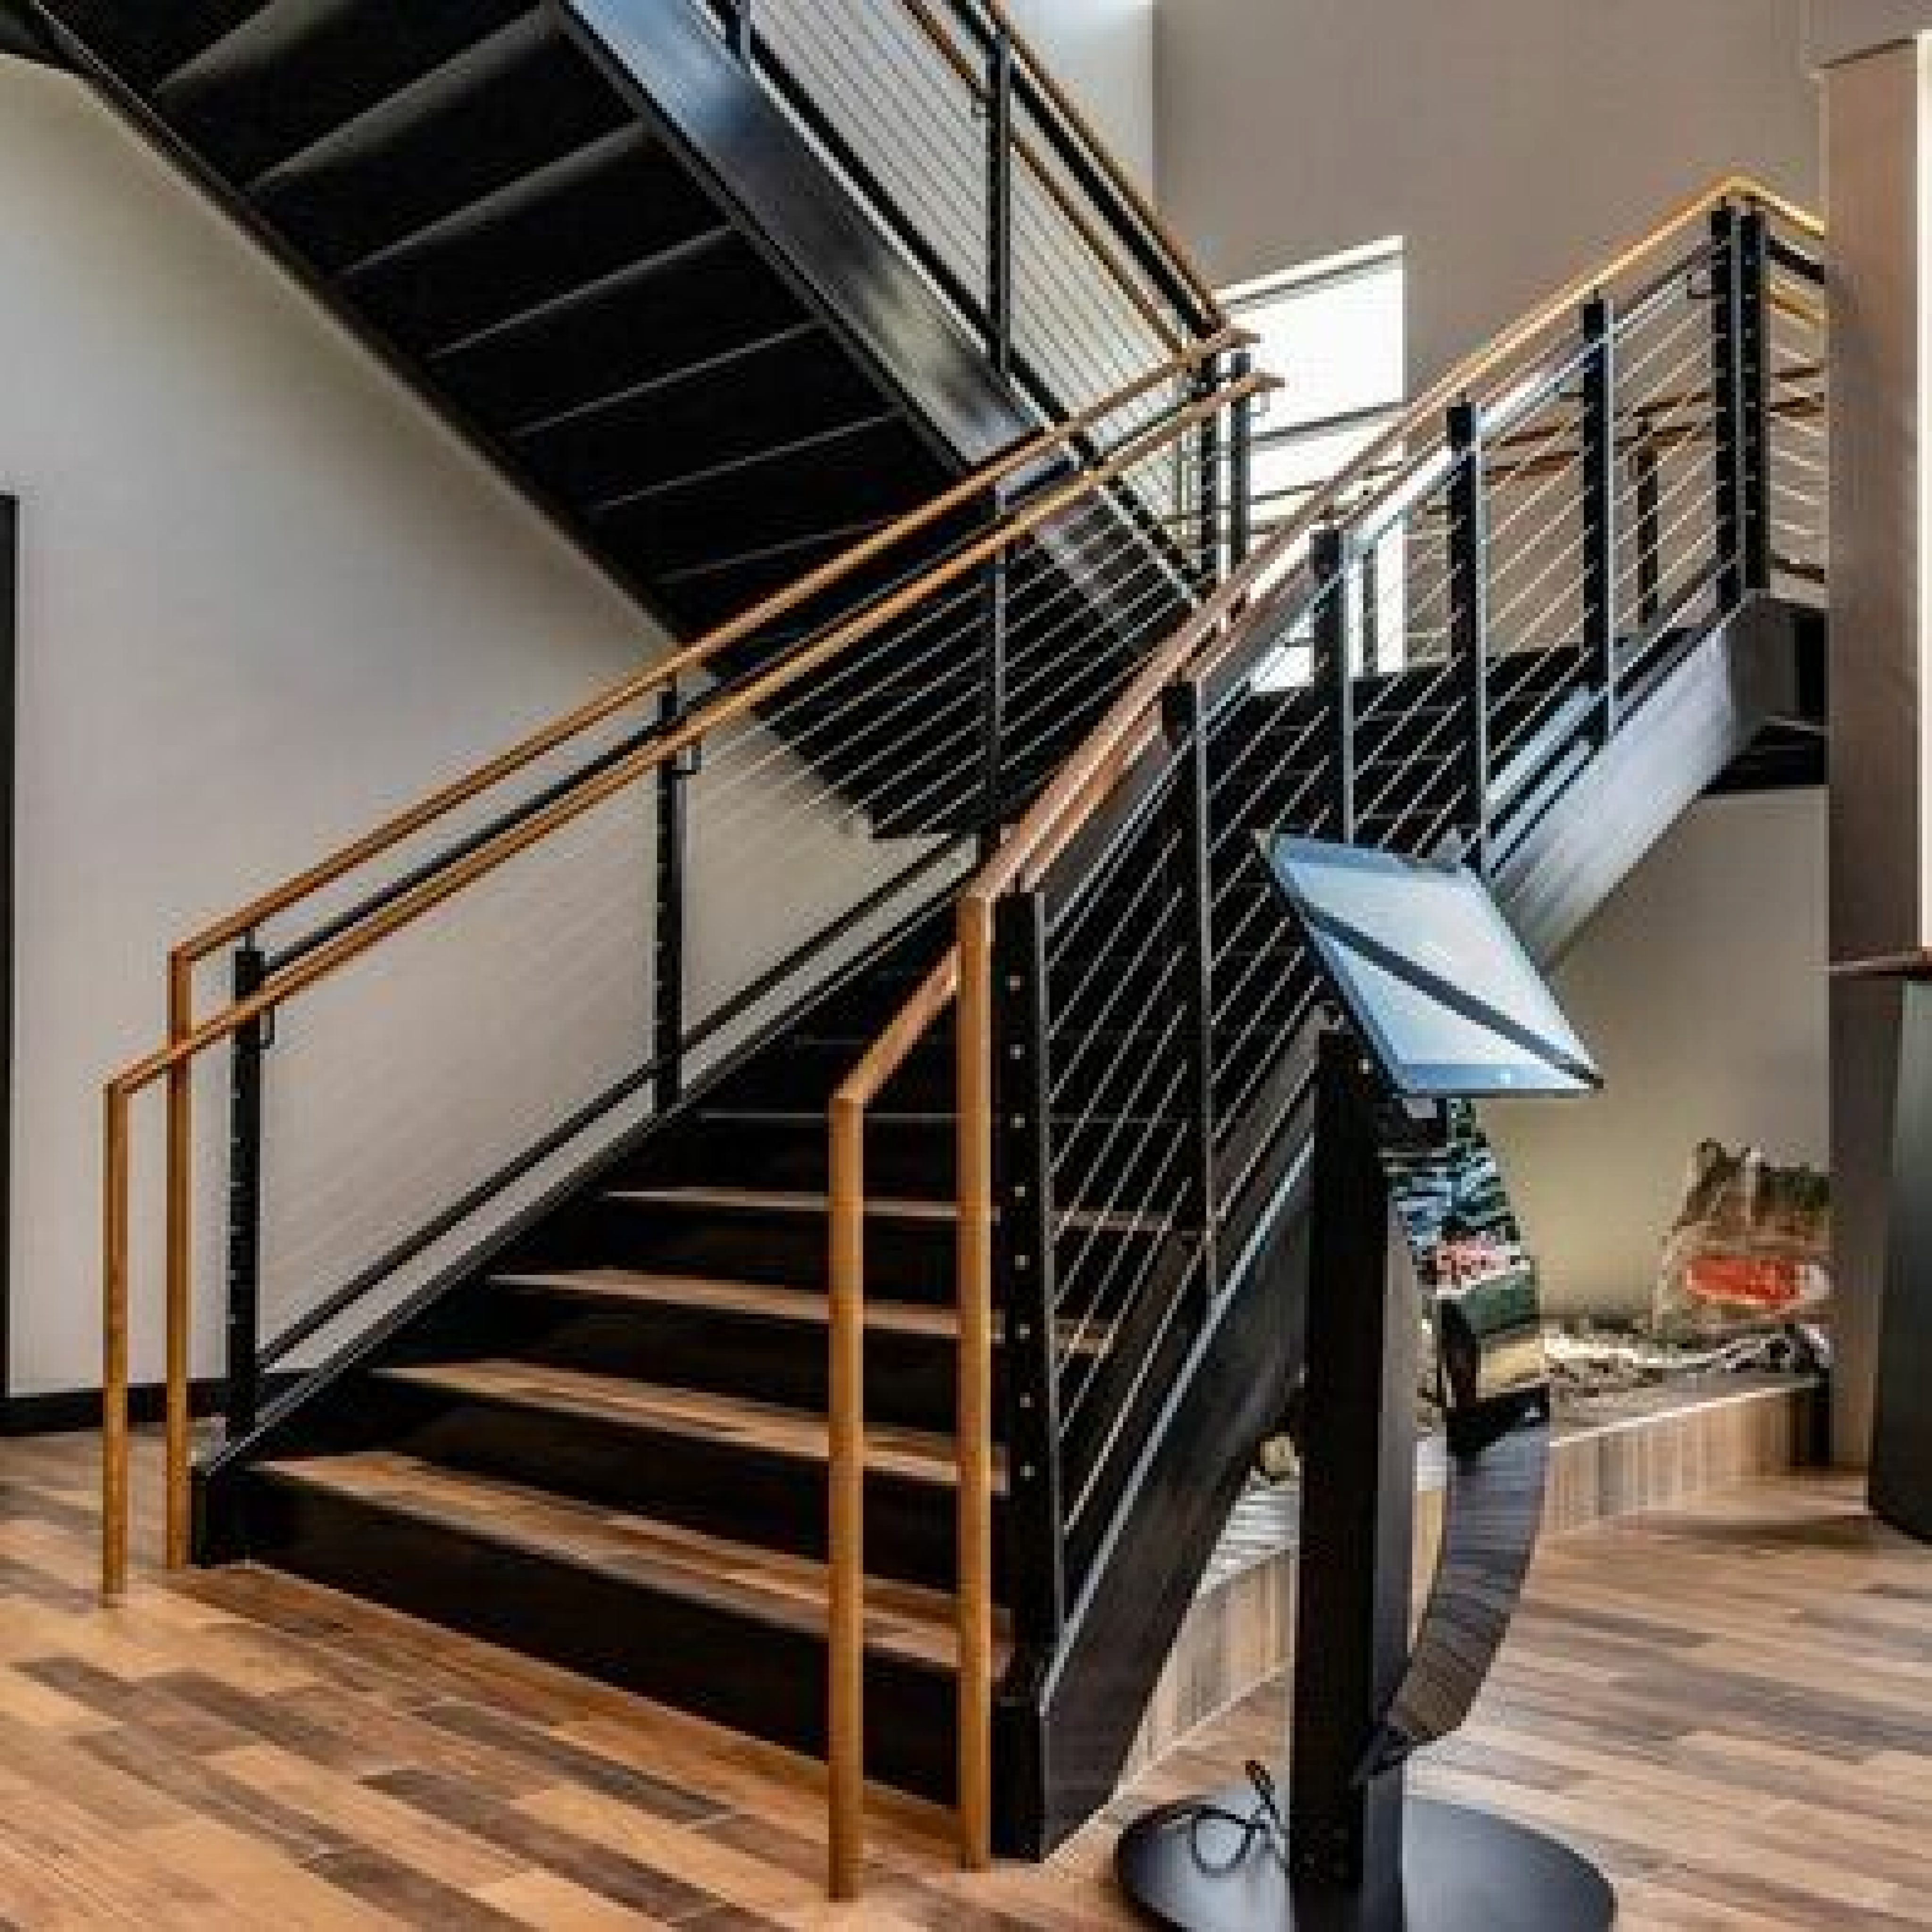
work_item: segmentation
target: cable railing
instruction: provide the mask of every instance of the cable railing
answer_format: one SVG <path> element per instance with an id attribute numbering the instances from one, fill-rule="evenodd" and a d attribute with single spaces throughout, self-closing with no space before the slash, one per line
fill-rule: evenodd
<path id="1" fill-rule="evenodd" d="M 812 0 L 699 0 L 719 30 L 986 348 L 1048 421 L 1228 324 L 1217 298 L 1158 215 L 998 0 L 859 0 L 830 8 Z"/>
<path id="2" fill-rule="evenodd" d="M 439 1292 L 452 1266 L 545 1190 L 671 1106 L 690 1083 L 770 1037 L 816 986 L 874 955 L 956 885 L 1206 589 L 1199 572 L 1239 506 L 1224 501 L 1214 449 L 1238 434 L 1270 380 L 1246 372 L 1246 337 L 1232 329 L 1185 346 L 1057 427 L 1037 433 L 739 617 L 620 682 L 181 943 L 168 958 L 168 1042 L 110 1081 L 104 1096 L 104 1590 L 118 1594 L 128 1567 L 128 1353 L 135 1278 L 130 1166 L 132 1106 L 148 1089 L 166 1090 L 158 1291 L 166 1362 L 165 1562 L 184 1562 L 190 1548 L 190 1376 L 197 1301 L 224 1303 L 227 1351 L 219 1406 L 230 1448 L 287 1412 L 305 1376 L 397 1312 Z M 1152 476 L 1180 479 L 1202 506 L 1192 531 L 1150 529 L 1141 494 Z M 197 1209 L 219 1190 L 228 1209 L 224 1243 L 197 1242 Z M 198 1068 L 226 1049 L 225 1108 L 199 1094 Z M 208 969 L 226 962 L 227 995 L 206 1002 Z"/>
<path id="3" fill-rule="evenodd" d="M 830 1107 L 832 1401 L 830 1820 L 836 1892 L 855 1887 L 862 1835 L 862 1449 L 868 1112 L 913 1052 L 950 1014 L 956 1048 L 959 1835 L 968 1863 L 988 1855 L 993 1702 L 993 1442 L 1004 1441 L 1006 1593 L 1015 1684 L 1037 1682 L 1064 1639 L 1189 1348 L 1232 1285 L 1293 1163 L 1306 1114 L 1316 974 L 1271 909 L 1255 835 L 1282 828 L 1419 854 L 1456 852 L 1492 874 L 1508 862 L 1574 777 L 1637 722 L 1666 676 L 1718 621 L 1812 559 L 1823 466 L 1822 230 L 1811 217 L 1749 180 L 1732 178 L 1696 198 L 1433 384 L 1336 478 L 1282 513 L 1153 655 L 956 898 L 956 938 L 842 1084 Z M 1002 1335 L 1003 1408 L 994 1414 L 991 1347 Z"/>

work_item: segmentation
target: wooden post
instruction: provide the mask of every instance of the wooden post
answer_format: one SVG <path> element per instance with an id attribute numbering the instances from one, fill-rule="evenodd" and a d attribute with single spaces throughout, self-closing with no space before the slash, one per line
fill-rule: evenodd
<path id="1" fill-rule="evenodd" d="M 102 1521 L 102 1596 L 110 1604 L 119 1600 L 125 1592 L 128 1547 L 128 1266 L 129 1203 L 128 1091 L 117 1082 L 105 1091 L 104 1126 L 104 1334 L 101 1494 Z"/>
<path id="2" fill-rule="evenodd" d="M 961 1858 L 968 1869 L 982 1869 L 991 1863 L 991 1709 L 993 1686 L 992 1634 L 992 906 L 970 892 L 960 902 L 958 914 L 958 1804 Z"/>
<path id="3" fill-rule="evenodd" d="M 190 1390 L 192 1339 L 192 1066 L 184 1060 L 171 1067 L 166 1078 L 166 1260 L 165 1564 L 170 1570 L 182 1568 L 188 1560 L 190 1528 L 190 1469 L 192 1452 Z M 177 952 L 170 956 L 169 974 L 169 1040 L 176 1048 L 193 1028 L 193 972 L 189 956 Z"/>
<path id="4" fill-rule="evenodd" d="M 863 1357 L 865 1324 L 863 1264 L 865 1108 L 842 1095 L 833 1100 L 830 1118 L 830 1223 L 829 1339 L 828 1704 L 829 1888 L 834 1900 L 851 1900 L 860 1896 L 864 1844 L 864 1563 L 863 1543 L 864 1430 Z"/>

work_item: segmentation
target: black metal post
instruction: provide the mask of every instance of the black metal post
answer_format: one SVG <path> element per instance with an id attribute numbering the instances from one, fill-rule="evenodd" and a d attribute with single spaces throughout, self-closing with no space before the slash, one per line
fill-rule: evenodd
<path id="1" fill-rule="evenodd" d="M 1197 578 L 1205 587 L 1218 581 L 1222 526 L 1222 444 L 1220 417 L 1218 411 L 1205 417 L 1197 434 L 1198 505 L 1194 558 Z M 1215 394 L 1220 384 L 1218 366 L 1212 363 L 1203 368 L 1194 384 L 1196 398 L 1202 400 Z"/>
<path id="2" fill-rule="evenodd" d="M 1208 734 L 1201 686 L 1191 681 L 1168 686 L 1162 694 L 1164 733 L 1178 759 L 1172 804 L 1178 862 L 1171 907 L 1178 921 L 1186 1077 L 1182 1091 L 1186 1190 L 1181 1223 L 1199 1240 L 1198 1285 L 1204 1300 L 1218 1292 L 1218 1207 L 1215 1180 L 1215 1140 L 1211 844 Z"/>
<path id="3" fill-rule="evenodd" d="M 688 830 L 687 783 L 698 768 L 696 748 L 692 747 L 658 767 L 656 806 L 656 863 L 652 998 L 652 1058 L 659 1063 L 655 1084 L 655 1103 L 660 1112 L 674 1105 L 682 1093 L 682 1042 L 685 1033 L 686 878 Z M 681 698 L 675 682 L 660 698 L 659 722 L 668 730 L 681 713 Z"/>
<path id="4" fill-rule="evenodd" d="M 739 59 L 748 64 L 753 56 L 753 0 L 731 0 L 727 28 L 728 41 L 733 54 Z"/>
<path id="5" fill-rule="evenodd" d="M 1232 406 L 1228 469 L 1230 568 L 1238 568 L 1247 558 L 1252 546 L 1252 448 L 1254 398 L 1245 394 Z M 1252 374 L 1252 357 L 1245 350 L 1236 352 L 1230 364 L 1231 382 L 1237 386 Z"/>
<path id="6" fill-rule="evenodd" d="M 1583 304 L 1580 322 L 1585 350 L 1582 400 L 1581 458 L 1582 467 L 1584 644 L 1598 698 L 1596 733 L 1598 742 L 1606 742 L 1617 729 L 1619 700 L 1616 563 L 1617 549 L 1615 435 L 1615 332 L 1613 310 L 1608 299 L 1599 294 Z"/>
<path id="7" fill-rule="evenodd" d="M 1006 804 L 1004 767 L 1009 638 L 1010 626 L 1010 558 L 1004 545 L 986 562 L 982 578 L 983 680 L 982 729 L 982 823 L 978 844 L 983 859 L 998 848 Z M 1004 488 L 996 485 L 991 494 L 991 529 L 998 530 L 1006 519 L 1006 498 Z"/>
<path id="8" fill-rule="evenodd" d="M 1379 627 L 1380 600 L 1379 580 L 1379 544 L 1371 541 L 1361 548 L 1358 562 L 1360 666 L 1364 675 L 1376 675 L 1381 670 Z"/>
<path id="9" fill-rule="evenodd" d="M 1711 283 L 1714 535 L 1718 593 L 1721 606 L 1728 609 L 1740 602 L 1743 592 L 1746 535 L 1743 490 L 1743 412 L 1741 379 L 1738 224 L 1735 210 L 1727 205 L 1712 212 L 1712 264 Z"/>
<path id="10" fill-rule="evenodd" d="M 1312 614 L 1313 676 L 1328 689 L 1330 813 L 1334 837 L 1343 843 L 1353 842 L 1356 831 L 1357 814 L 1354 680 L 1349 658 L 1348 614 L 1348 582 L 1345 538 L 1338 527 L 1324 524 L 1311 532 L 1310 563 L 1316 593 Z"/>
<path id="11" fill-rule="evenodd" d="M 1448 556 L 1450 649 L 1466 718 L 1462 746 L 1469 862 L 1478 872 L 1487 874 L 1489 854 L 1489 658 L 1485 462 L 1478 412 L 1466 399 L 1452 406 L 1448 414 L 1448 439 L 1456 459 L 1448 486 Z"/>
<path id="12" fill-rule="evenodd" d="M 1638 615 L 1640 630 L 1646 633 L 1659 616 L 1661 607 L 1660 501 L 1658 460 L 1653 426 L 1647 414 L 1638 418 L 1636 442 L 1630 458 L 1635 503 Z"/>
<path id="13" fill-rule="evenodd" d="M 996 368 L 1004 374 L 1012 370 L 1013 356 L 1012 170 L 1014 88 L 1014 59 L 1012 41 L 1004 28 L 996 26 L 991 38 L 987 74 L 987 310 L 990 352 Z"/>
<path id="14" fill-rule="evenodd" d="M 260 1017 L 236 1030 L 231 1047 L 227 1263 L 226 1426 L 231 1439 L 244 1435 L 254 1428 L 260 1410 L 260 1304 L 262 1202 L 262 1072 L 268 1034 Z M 237 1002 L 253 997 L 266 979 L 266 956 L 251 937 L 236 950 L 232 963 L 232 991 Z"/>
<path id="15" fill-rule="evenodd" d="M 1765 217 L 1754 207 L 1742 214 L 1734 226 L 1738 262 L 1736 277 L 1741 569 L 1743 589 L 1748 592 L 1768 590 L 1771 574 L 1771 520 L 1768 428 L 1768 334 L 1766 325 L 1766 244 Z"/>
<path id="16" fill-rule="evenodd" d="M 996 1006 L 995 1165 L 997 1279 L 1004 1284 L 1003 1367 L 1009 1478 L 1007 1508 L 1011 1610 L 1016 1641 L 1028 1648 L 1051 1646 L 1064 1625 L 1066 1598 L 1060 1479 L 1057 1314 L 1054 1249 L 1047 921 L 1043 896 L 1032 892 L 1000 899 L 995 912 L 994 970 Z"/>
<path id="17" fill-rule="evenodd" d="M 1342 1894 L 1359 1909 L 1351 1925 L 1400 1924 L 1400 1914 L 1382 1917 L 1400 1898 L 1404 1787 L 1400 1766 L 1365 1780 L 1360 1774 L 1366 1744 L 1383 1720 L 1407 1664 L 1412 1548 L 1417 1290 L 1391 1233 L 1389 1199 L 1376 1130 L 1376 1096 L 1358 1046 L 1347 1033 L 1324 1034 L 1317 1068 L 1304 1435 L 1310 1450 L 1303 1484 L 1291 1772 L 1289 1859 L 1292 1881 L 1306 1893 Z"/>

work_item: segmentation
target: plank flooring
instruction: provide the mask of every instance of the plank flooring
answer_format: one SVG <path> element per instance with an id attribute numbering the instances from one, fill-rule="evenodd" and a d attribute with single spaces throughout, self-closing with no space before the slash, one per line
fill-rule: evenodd
<path id="1" fill-rule="evenodd" d="M 1275 1754 L 1284 1717 L 1281 1688 L 1269 1687 L 1188 1740 L 1046 1867 L 956 1874 L 938 1816 L 886 1794 L 875 1799 L 866 1903 L 835 1911 L 820 1899 L 821 1799 L 818 1767 L 598 1686 L 297 1582 L 247 1570 L 165 1582 L 146 1572 L 121 1610 L 94 1606 L 93 1444 L 69 1438 L 0 1444 L 0 1921 L 26 1928 L 666 1927 L 714 1932 L 831 1927 L 1059 1932 L 1132 1923 L 1105 1879 L 1114 1831 L 1142 1804 L 1234 1778 L 1245 1755 Z M 1874 1526 L 1848 1479 L 1826 1476 L 1740 1489 L 1550 1540 L 1540 1553 L 1526 1608 L 1470 1731 L 1426 1759 L 1420 1786 L 1539 1824 L 1588 1850 L 1612 1871 L 1634 1930 L 1932 1927 L 1932 1554 Z M 143 1552 L 152 1550 L 158 1502 L 152 1445 L 143 1443 L 137 1481 Z"/>

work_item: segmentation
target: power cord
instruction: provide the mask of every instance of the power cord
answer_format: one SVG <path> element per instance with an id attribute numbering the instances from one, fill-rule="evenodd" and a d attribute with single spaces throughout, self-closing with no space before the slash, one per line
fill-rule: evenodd
<path id="1" fill-rule="evenodd" d="M 1210 1870 L 1232 1870 L 1243 1864 L 1261 1841 L 1266 1841 L 1278 1856 L 1286 1856 L 1286 1827 L 1274 1778 L 1266 1766 L 1251 1759 L 1243 1768 L 1257 1802 L 1246 1814 L 1211 1802 L 1191 1799 L 1177 1803 L 1158 1816 L 1160 1828 L 1186 1827 L 1190 1848 L 1197 1864 Z M 1212 1852 L 1203 1844 L 1203 1828 L 1216 1827 L 1234 1834 L 1231 1851 L 1223 1842 Z"/>

